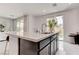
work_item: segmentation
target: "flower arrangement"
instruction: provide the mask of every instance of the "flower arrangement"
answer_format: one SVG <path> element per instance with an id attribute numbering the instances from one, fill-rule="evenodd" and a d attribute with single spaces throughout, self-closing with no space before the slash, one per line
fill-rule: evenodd
<path id="1" fill-rule="evenodd" d="M 0 25 L 0 32 L 4 32 L 4 30 L 5 26 L 1 24 Z"/>
<path id="2" fill-rule="evenodd" d="M 54 19 L 50 20 L 48 20 L 48 26 L 51 33 L 53 31 L 55 26 L 57 25 L 57 21 Z"/>

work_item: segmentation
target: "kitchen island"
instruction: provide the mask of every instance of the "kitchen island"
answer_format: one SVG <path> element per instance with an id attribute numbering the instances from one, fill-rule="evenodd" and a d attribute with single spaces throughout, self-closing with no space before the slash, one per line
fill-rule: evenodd
<path id="1" fill-rule="evenodd" d="M 21 32 L 22 33 L 18 32 L 7 32 L 7 35 L 8 33 L 10 43 L 9 44 L 11 49 L 12 47 L 13 50 L 10 49 L 10 53 L 11 51 L 10 55 L 11 54 L 13 53 L 13 54 L 24 55 L 55 55 L 57 50 L 58 50 L 58 32 L 56 32 L 49 34 L 33 33 L 29 33 L 23 32 L 25 33 Z M 13 38 L 14 38 L 14 39 L 13 40 Z M 16 38 L 16 39 L 15 40 L 15 38 Z M 16 44 L 16 45 L 15 46 L 15 44 Z M 14 53 L 14 52 L 15 52 L 16 53 Z"/>

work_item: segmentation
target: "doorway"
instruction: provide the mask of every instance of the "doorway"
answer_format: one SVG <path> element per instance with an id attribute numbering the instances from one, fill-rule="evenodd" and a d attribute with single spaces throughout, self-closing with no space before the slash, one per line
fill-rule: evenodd
<path id="1" fill-rule="evenodd" d="M 57 26 L 59 31 L 59 38 L 58 36 L 59 40 L 59 41 L 63 41 L 64 40 L 63 37 L 64 39 L 64 34 L 63 23 L 63 16 L 57 16 L 56 18 L 57 22 Z"/>
<path id="2" fill-rule="evenodd" d="M 63 47 L 64 36 L 64 32 L 63 23 L 63 16 L 57 16 L 56 19 L 57 19 L 57 23 L 59 31 L 58 43 L 59 49 L 57 53 L 58 54 L 65 54 Z"/>

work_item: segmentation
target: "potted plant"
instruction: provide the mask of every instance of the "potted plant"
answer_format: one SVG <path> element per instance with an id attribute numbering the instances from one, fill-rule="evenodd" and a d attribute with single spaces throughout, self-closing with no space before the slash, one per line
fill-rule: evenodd
<path id="1" fill-rule="evenodd" d="M 0 32 L 4 32 L 4 30 L 5 26 L 1 24 L 0 25 Z"/>
<path id="2" fill-rule="evenodd" d="M 54 27 L 57 25 L 57 21 L 54 19 L 50 20 L 48 20 L 48 25 L 50 32 L 54 31 Z"/>

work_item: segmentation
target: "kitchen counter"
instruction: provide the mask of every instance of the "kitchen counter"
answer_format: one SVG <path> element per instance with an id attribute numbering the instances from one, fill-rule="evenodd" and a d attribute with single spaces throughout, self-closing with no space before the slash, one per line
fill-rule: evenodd
<path id="1" fill-rule="evenodd" d="M 56 32 L 49 34 L 33 33 L 21 32 L 6 32 L 6 33 L 9 37 L 9 44 L 11 49 L 10 50 L 10 54 L 14 54 L 23 55 L 51 55 L 56 54 L 56 52 L 58 49 L 58 42 L 57 44 L 58 40 L 58 32 Z"/>
<path id="2" fill-rule="evenodd" d="M 28 40 L 34 42 L 38 42 L 44 39 L 57 33 L 59 32 L 55 32 L 50 34 L 45 34 L 37 33 L 33 33 L 21 32 L 5 32 L 9 35 L 12 36 L 19 37 L 23 39 Z"/>

